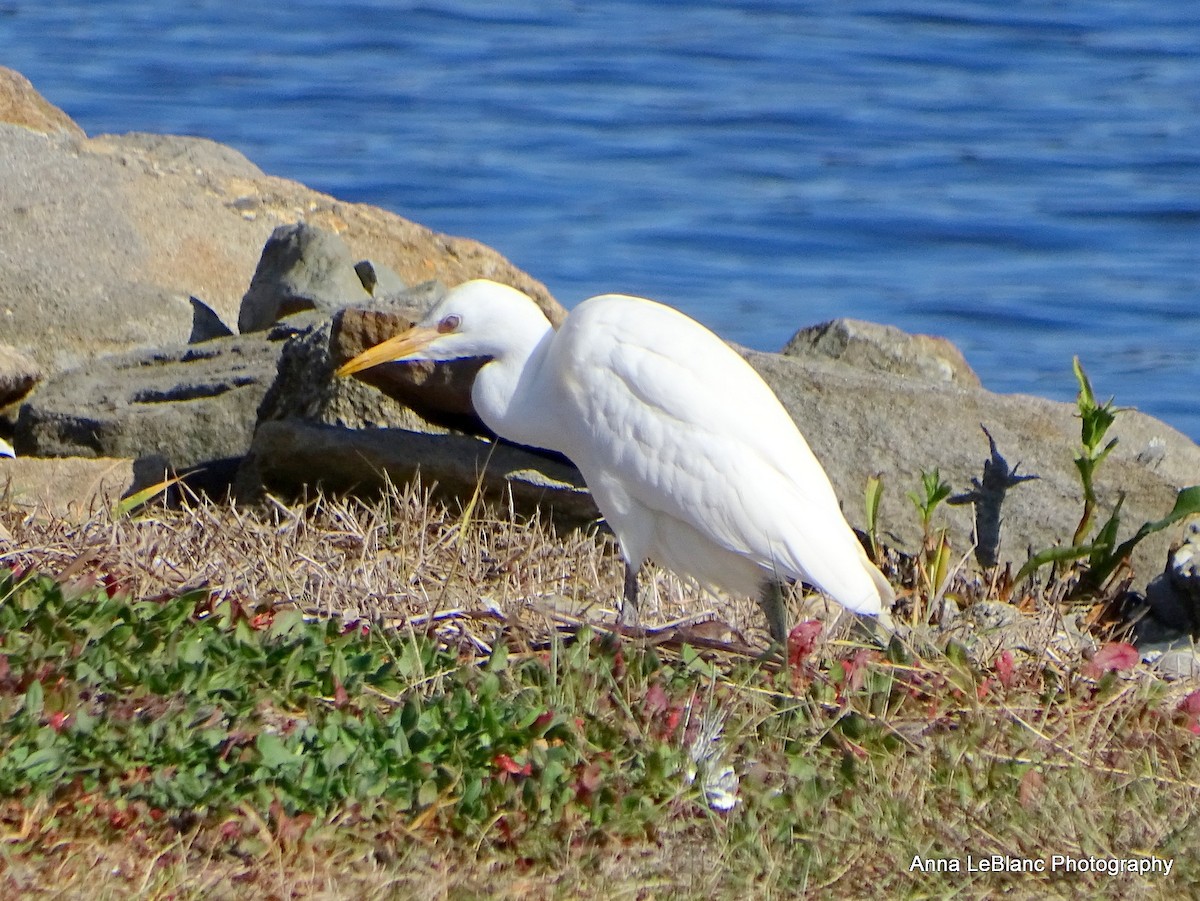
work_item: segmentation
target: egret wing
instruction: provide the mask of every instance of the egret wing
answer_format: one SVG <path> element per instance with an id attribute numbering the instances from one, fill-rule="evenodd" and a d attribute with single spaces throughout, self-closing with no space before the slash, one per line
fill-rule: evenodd
<path id="1" fill-rule="evenodd" d="M 645 506 L 689 524 L 712 542 L 763 567 L 815 583 L 852 609 L 878 607 L 878 596 L 863 567 L 860 547 L 844 520 L 828 478 L 774 393 L 737 353 L 707 329 L 671 308 L 632 298 L 609 296 L 589 300 L 573 311 L 556 344 L 571 421 L 583 424 L 567 452 L 585 471 L 620 480 L 623 488 Z"/>

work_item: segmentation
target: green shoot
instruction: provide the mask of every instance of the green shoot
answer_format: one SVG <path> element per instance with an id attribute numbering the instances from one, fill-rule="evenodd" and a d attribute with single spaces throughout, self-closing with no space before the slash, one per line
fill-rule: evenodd
<path id="1" fill-rule="evenodd" d="M 939 592 L 948 573 L 951 550 L 946 528 L 932 530 L 931 524 L 937 508 L 951 493 L 951 486 L 941 478 L 939 470 L 935 468 L 931 471 L 921 470 L 921 492 L 911 491 L 906 494 L 917 510 L 922 526 L 922 552 L 918 559 L 918 567 L 926 587 L 927 598 L 931 601 Z M 914 596 L 913 619 L 914 625 L 920 618 L 920 605 Z"/>
<path id="2" fill-rule="evenodd" d="M 880 546 L 878 540 L 879 510 L 883 492 L 883 485 L 882 474 L 876 474 L 867 478 L 865 497 L 866 521 L 870 556 L 873 562 L 878 564 L 880 560 Z"/>
<path id="3" fill-rule="evenodd" d="M 114 518 L 118 518 L 131 515 L 153 499 L 163 494 L 172 487 L 178 484 L 182 484 L 182 479 L 177 476 L 173 476 L 157 483 L 141 489 L 120 499 L 112 508 L 112 514 Z"/>
<path id="4" fill-rule="evenodd" d="M 1095 471 L 1119 442 L 1115 437 L 1101 448 L 1105 435 L 1122 409 L 1113 407 L 1113 397 L 1102 406 L 1097 404 L 1093 390 L 1079 359 L 1076 355 L 1073 359 L 1073 371 L 1079 385 L 1077 405 L 1081 422 L 1081 452 L 1074 462 L 1080 474 L 1084 495 L 1084 510 L 1072 539 L 1072 545 L 1078 547 L 1083 543 L 1089 532 L 1097 501 L 1094 488 Z"/>
<path id="5" fill-rule="evenodd" d="M 931 471 L 921 470 L 922 494 L 915 491 L 908 492 L 907 496 L 917 510 L 921 522 L 924 537 L 928 539 L 930 532 L 930 526 L 935 510 L 951 494 L 951 488 L 949 484 L 941 479 L 939 471 L 936 467 Z"/>

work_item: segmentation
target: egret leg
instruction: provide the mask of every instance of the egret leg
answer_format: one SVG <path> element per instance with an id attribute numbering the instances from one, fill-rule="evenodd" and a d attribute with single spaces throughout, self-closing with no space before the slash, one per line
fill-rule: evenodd
<path id="1" fill-rule="evenodd" d="M 638 586 L 637 571 L 630 564 L 626 563 L 624 583 L 623 601 L 618 622 L 623 626 L 637 627 L 640 622 L 638 603 Z"/>
<path id="2" fill-rule="evenodd" d="M 782 647 L 786 648 L 788 633 L 788 619 L 786 603 L 782 583 L 776 579 L 769 579 L 763 582 L 760 595 L 759 603 L 766 617 L 769 631 L 773 640 Z"/>

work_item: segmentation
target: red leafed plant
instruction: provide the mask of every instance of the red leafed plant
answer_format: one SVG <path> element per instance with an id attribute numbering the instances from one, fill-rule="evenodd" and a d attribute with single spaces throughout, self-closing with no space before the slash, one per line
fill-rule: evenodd
<path id="1" fill-rule="evenodd" d="M 1187 695 L 1180 703 L 1177 708 L 1180 713 L 1184 714 L 1186 728 L 1194 734 L 1200 735 L 1200 690 L 1196 690 Z"/>
<path id="2" fill-rule="evenodd" d="M 842 678 L 838 685 L 838 693 L 840 698 L 846 691 L 857 691 L 861 689 L 865 680 L 868 670 L 868 664 L 877 659 L 879 655 L 865 648 L 861 648 L 851 656 L 841 660 Z"/>
<path id="3" fill-rule="evenodd" d="M 792 690 L 797 692 L 813 678 L 813 668 L 808 659 L 814 651 L 823 626 L 818 620 L 808 620 L 797 625 L 789 632 L 787 640 L 787 660 L 790 673 Z"/>
<path id="4" fill-rule="evenodd" d="M 683 707 L 671 699 L 660 682 L 655 681 L 648 689 L 645 696 L 643 709 L 655 735 L 662 739 L 668 738 L 676 732 L 683 715 Z"/>
<path id="5" fill-rule="evenodd" d="M 795 669 L 803 665 L 806 660 L 813 652 L 823 627 L 822 623 L 816 620 L 808 620 L 797 625 L 789 633 L 787 642 L 788 652 L 788 664 L 790 668 Z"/>
<path id="6" fill-rule="evenodd" d="M 1006 689 L 1012 687 L 1015 677 L 1015 671 L 1014 656 L 1011 650 L 1005 649 L 996 658 L 993 664 L 997 678 Z"/>
<path id="7" fill-rule="evenodd" d="M 1137 649 L 1127 642 L 1113 642 L 1101 647 L 1083 669 L 1083 673 L 1090 678 L 1098 678 L 1110 672 L 1122 672 L 1133 668 L 1141 659 L 1140 654 Z"/>
<path id="8" fill-rule="evenodd" d="M 532 774 L 532 762 L 527 760 L 523 765 L 514 760 L 512 757 L 506 754 L 497 754 L 493 762 L 500 771 L 513 775 L 528 776 Z"/>

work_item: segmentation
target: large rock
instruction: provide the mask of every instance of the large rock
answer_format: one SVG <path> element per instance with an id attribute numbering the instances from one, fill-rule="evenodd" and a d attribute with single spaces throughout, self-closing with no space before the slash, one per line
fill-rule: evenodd
<path id="1" fill-rule="evenodd" d="M 224 468 L 226 480 L 249 447 L 259 405 L 275 376 L 283 335 L 271 334 L 221 338 L 197 345 L 111 356 L 60 374 L 41 386 L 21 408 L 13 441 L 19 456 L 158 458 L 177 472 L 205 466 L 214 477 Z"/>
<path id="2" fill-rule="evenodd" d="M 528 516 L 538 509 L 559 526 L 577 526 L 593 522 L 599 514 L 575 467 L 515 446 L 456 433 L 442 434 L 399 428 L 350 430 L 289 419 L 262 422 L 256 431 L 248 464 L 254 467 L 255 477 L 269 489 L 293 493 L 305 486 L 320 486 L 328 490 L 376 493 L 389 483 L 403 484 L 418 477 L 424 486 L 467 502 L 479 488 L 484 497 Z"/>
<path id="3" fill-rule="evenodd" d="M 363 283 L 345 242 L 337 234 L 302 223 L 294 223 L 276 228 L 268 240 L 239 310 L 238 329 L 242 334 L 266 329 L 284 317 L 303 311 L 318 311 L 330 315 L 339 307 L 367 301 L 372 295 Z"/>
<path id="4" fill-rule="evenodd" d="M 1082 511 L 1082 491 L 1073 461 L 1080 445 L 1080 423 L 1074 405 L 1021 395 L 1004 395 L 947 382 L 876 374 L 837 362 L 744 351 L 745 356 L 777 393 L 829 474 L 849 522 L 860 529 L 865 526 L 864 489 L 869 476 L 881 473 L 884 485 L 880 522 L 885 543 L 911 551 L 920 546 L 921 526 L 906 492 L 920 489 L 920 471 L 937 469 L 956 491 L 969 491 L 971 478 L 980 478 L 990 448 L 980 425 L 987 427 L 1007 461 L 1040 478 L 1012 487 L 1004 501 L 1000 562 L 1024 563 L 1029 551 L 1070 540 Z M 1161 518 L 1171 510 L 1178 489 L 1200 482 L 1200 446 L 1164 423 L 1135 411 L 1120 413 L 1111 432 L 1120 442 L 1097 471 L 1101 522 L 1121 491 L 1125 493 L 1122 540 L 1144 522 Z M 1142 541 L 1133 561 L 1141 584 L 1161 571 L 1170 541 L 1178 536 L 1178 530 L 1167 530 Z M 970 506 L 941 506 L 933 525 L 947 524 L 957 556 L 966 553 L 972 544 L 973 515 Z"/>
<path id="5" fill-rule="evenodd" d="M 227 324 L 237 321 L 240 302 L 254 273 L 260 250 L 277 226 L 302 220 L 339 234 L 359 257 L 394 270 L 409 285 L 435 279 L 451 285 L 479 276 L 504 281 L 548 301 L 546 288 L 476 241 L 444 236 L 378 208 L 342 202 L 288 180 L 267 176 L 237 151 L 204 139 L 136 134 L 88 138 L 10 70 L 0 68 L 0 314 L 4 341 L 36 359 L 49 373 L 83 363 L 98 355 L 142 347 L 185 343 L 193 326 L 191 296 L 202 298 Z"/>

